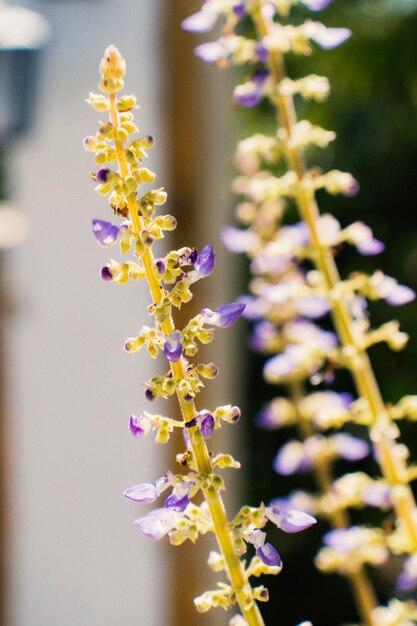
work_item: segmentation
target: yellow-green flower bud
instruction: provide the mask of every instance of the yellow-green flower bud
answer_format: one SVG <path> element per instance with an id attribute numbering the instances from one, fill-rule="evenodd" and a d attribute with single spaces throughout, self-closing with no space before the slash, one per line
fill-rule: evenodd
<path id="1" fill-rule="evenodd" d="M 108 99 L 103 95 L 90 92 L 90 97 L 85 101 L 90 104 L 94 110 L 100 112 L 109 110 L 109 103 Z"/>
<path id="2" fill-rule="evenodd" d="M 120 113 L 126 112 L 135 109 L 139 108 L 136 97 L 133 95 L 122 95 L 117 101 L 117 108 Z"/>

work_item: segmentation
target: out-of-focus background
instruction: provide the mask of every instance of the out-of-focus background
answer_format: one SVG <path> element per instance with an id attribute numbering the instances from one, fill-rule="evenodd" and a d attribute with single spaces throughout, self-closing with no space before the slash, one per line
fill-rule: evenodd
<path id="1" fill-rule="evenodd" d="M 144 353 L 132 358 L 122 352 L 123 341 L 147 321 L 148 294 L 143 286 L 106 285 L 99 280 L 99 267 L 110 255 L 97 247 L 91 233 L 91 218 L 108 216 L 106 202 L 94 194 L 88 174 L 93 159 L 82 148 L 82 137 L 94 133 L 98 117 L 83 101 L 98 83 L 98 63 L 107 44 L 116 43 L 128 60 L 127 91 L 137 93 L 141 107 L 137 118 L 140 129 L 158 138 L 148 163 L 169 193 L 169 210 L 177 216 L 180 226 L 169 244 L 202 246 L 213 240 L 217 253 L 217 272 L 203 285 L 187 312 L 192 315 L 203 306 L 219 306 L 245 289 L 246 265 L 221 249 L 219 228 L 232 220 L 233 199 L 228 191 L 236 135 L 247 136 L 266 119 L 265 113 L 236 112 L 230 105 L 233 77 L 194 59 L 193 47 L 203 39 L 180 31 L 181 19 L 199 9 L 199 0 L 21 0 L 7 5 L 24 7 L 42 15 L 47 22 L 37 23 L 38 40 L 25 31 L 25 42 L 13 40 L 11 27 L 2 32 L 2 12 L 7 3 L 0 2 L 0 207 L 1 348 L 1 623 L 7 626 L 200 626 L 226 623 L 223 613 L 196 615 L 191 598 L 207 588 L 205 559 L 210 543 L 170 549 L 166 541 L 155 544 L 139 535 L 131 522 L 147 509 L 123 500 L 122 490 L 138 482 L 152 481 L 174 465 L 174 451 L 129 437 L 128 416 L 146 407 L 141 384 L 165 365 L 151 362 Z M 416 289 L 417 283 L 417 2 L 413 0 L 336 0 L 321 18 L 328 24 L 353 28 L 353 39 L 341 49 L 300 60 L 290 59 L 291 70 L 299 74 L 311 72 L 330 75 L 334 90 L 328 105 L 310 105 L 309 118 L 339 132 L 336 145 L 318 157 L 322 166 L 350 170 L 360 181 L 361 193 L 353 200 L 320 197 L 324 211 L 333 210 L 344 224 L 359 218 L 372 225 L 375 235 L 387 243 L 387 253 L 366 263 L 353 256 L 343 256 L 343 274 L 357 267 L 380 268 Z M 205 354 L 221 365 L 221 375 L 204 401 L 210 406 L 230 402 L 246 405 L 245 417 L 231 434 L 244 468 L 228 495 L 232 507 L 245 498 L 252 504 L 289 492 L 298 483 L 276 477 L 270 465 L 281 438 L 251 427 L 251 415 L 277 391 L 261 385 L 261 359 L 249 355 L 246 368 L 237 365 L 246 340 L 243 324 L 219 337 Z M 334 609 L 338 606 L 338 622 L 356 620 L 344 581 L 315 574 L 311 564 L 323 526 L 296 537 L 270 536 L 286 561 L 282 575 L 267 582 L 273 599 L 263 608 L 267 623 L 291 626 L 308 617 L 317 626 L 335 626 Z M 410 305 L 394 312 L 413 339 L 405 353 L 393 354 L 382 347 L 371 354 L 387 401 L 417 391 L 417 305 Z M 392 313 L 381 303 L 373 308 L 375 326 Z M 42 48 L 23 60 L 13 45 Z M 393 582 L 377 576 L 376 582 L 384 598 Z M 31 91 L 20 91 L 25 70 Z M 410 428 L 410 446 L 415 440 L 415 429 Z M 14 113 L 22 108 L 18 125 Z"/>

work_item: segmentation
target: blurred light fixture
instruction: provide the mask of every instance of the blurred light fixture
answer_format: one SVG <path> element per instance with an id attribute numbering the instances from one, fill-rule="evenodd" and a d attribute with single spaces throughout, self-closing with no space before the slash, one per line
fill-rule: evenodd
<path id="1" fill-rule="evenodd" d="M 45 18 L 38 14 L 25 8 L 10 4 L 4 0 L 0 0 L 0 138 L 8 138 L 22 133 L 29 128 L 33 116 L 34 106 L 34 99 L 38 74 L 37 70 L 39 52 L 48 41 L 50 32 L 49 24 Z"/>

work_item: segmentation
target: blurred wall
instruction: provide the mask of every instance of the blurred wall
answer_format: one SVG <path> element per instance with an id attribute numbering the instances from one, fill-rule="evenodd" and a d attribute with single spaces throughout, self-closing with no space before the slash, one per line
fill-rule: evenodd
<path id="1" fill-rule="evenodd" d="M 156 479 L 162 472 L 160 450 L 155 451 L 153 441 L 134 441 L 128 430 L 128 416 L 144 407 L 142 383 L 153 374 L 153 365 L 145 355 L 128 357 L 122 349 L 125 336 L 136 334 L 147 317 L 148 293 L 140 285 L 121 287 L 100 282 L 99 267 L 111 254 L 98 248 L 91 234 L 91 218 L 110 216 L 106 202 L 95 194 L 87 173 L 93 166 L 91 155 L 83 152 L 82 137 L 95 132 L 98 116 L 83 101 L 98 82 L 98 63 L 107 44 L 116 43 L 128 59 L 127 89 L 138 94 L 142 107 L 137 119 L 143 132 L 158 135 L 158 92 L 159 86 L 158 43 L 154 37 L 160 2 L 153 0 L 50 1 L 25 3 L 49 18 L 54 36 L 44 55 L 35 127 L 30 137 L 18 143 L 8 166 L 14 195 L 30 225 L 26 243 L 8 257 L 6 281 L 16 309 L 6 328 L 9 498 L 9 564 L 10 578 L 7 626 L 160 626 L 168 623 L 160 597 L 168 593 L 163 572 L 168 571 L 163 548 L 139 535 L 131 522 L 146 510 L 122 498 L 123 489 L 138 482 Z M 160 142 L 148 165 L 160 172 L 163 147 Z"/>

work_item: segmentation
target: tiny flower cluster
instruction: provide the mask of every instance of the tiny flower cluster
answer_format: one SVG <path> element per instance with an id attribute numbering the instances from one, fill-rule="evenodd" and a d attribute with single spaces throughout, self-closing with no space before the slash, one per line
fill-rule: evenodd
<path id="1" fill-rule="evenodd" d="M 404 592 L 417 587 L 417 508 L 409 483 L 417 477 L 414 466 L 408 466 L 408 449 L 398 440 L 401 434 L 395 420 L 416 419 L 416 396 L 406 396 L 393 407 L 384 403 L 366 351 L 376 343 L 385 342 L 392 350 L 402 350 L 408 339 L 395 320 L 372 329 L 367 309 L 367 300 L 383 300 L 394 307 L 413 301 L 415 292 L 379 270 L 370 275 L 358 271 L 341 280 L 334 258 L 342 246 L 352 245 L 363 256 L 379 255 L 385 248 L 363 221 L 344 227 L 330 214 L 320 214 L 316 200 L 316 191 L 352 196 L 358 192 L 358 184 L 350 173 L 334 170 L 326 172 L 306 164 L 306 150 L 311 147 L 327 147 L 337 135 L 296 117 L 294 96 L 323 102 L 329 94 L 329 80 L 315 74 L 293 80 L 285 75 L 285 53 L 312 54 L 314 43 L 327 51 L 345 42 L 351 34 L 347 28 L 329 28 L 311 18 L 294 26 L 283 20 L 297 3 L 314 12 L 325 8 L 330 1 L 258 0 L 239 2 L 206 0 L 199 12 L 183 21 L 184 29 L 194 32 L 208 32 L 221 18 L 224 22 L 219 40 L 197 46 L 196 55 L 218 66 L 249 65 L 249 77 L 234 89 L 234 103 L 245 108 L 254 108 L 266 98 L 278 115 L 279 127 L 272 136 L 258 133 L 239 142 L 234 159 L 239 172 L 232 189 L 242 197 L 235 214 L 242 227 L 228 226 L 223 232 L 223 242 L 232 252 L 245 253 L 250 261 L 250 293 L 239 300 L 246 305 L 244 316 L 253 321 L 252 348 L 268 356 L 263 369 L 266 381 L 286 387 L 287 397 L 277 397 L 257 414 L 258 425 L 268 429 L 291 427 L 297 430 L 299 439 L 287 442 L 276 454 L 272 465 L 279 475 L 312 471 L 320 493 L 313 495 L 295 492 L 280 506 L 295 506 L 325 518 L 332 527 L 315 562 L 322 571 L 338 571 L 350 580 L 361 621 L 369 626 L 384 624 L 407 625 L 415 616 L 415 605 L 394 602 L 380 608 L 364 567 L 368 565 L 381 566 L 392 554 L 405 556 L 404 567 L 396 584 Z M 348 509 L 371 506 L 396 515 L 394 529 L 351 526 Z M 335 478 L 339 459 L 356 463 L 372 452 L 381 469 L 381 476 L 372 478 L 359 471 Z M 350 371 L 358 393 L 358 398 L 325 389 L 340 368 Z M 287 205 L 296 204 L 301 222 L 282 225 Z M 251 34 L 246 37 L 242 17 L 252 22 Z M 335 332 L 327 330 L 330 316 Z M 362 437 L 352 436 L 352 426 Z"/>
<path id="2" fill-rule="evenodd" d="M 212 410 L 197 410 L 195 400 L 204 382 L 216 378 L 219 368 L 213 363 L 192 363 L 188 360 L 196 355 L 199 343 L 206 344 L 213 340 L 215 328 L 228 328 L 241 317 L 246 304 L 238 302 L 227 303 L 214 309 L 204 308 L 181 329 L 174 325 L 173 310 L 192 300 L 191 285 L 211 275 L 215 266 L 215 253 L 210 243 L 198 252 L 195 248 L 185 247 L 170 252 L 163 257 L 154 256 L 153 248 L 156 241 L 164 237 L 164 232 L 176 229 L 176 219 L 170 215 L 157 215 L 156 208 L 166 203 L 167 195 L 161 187 L 142 192 L 142 185 L 154 183 L 156 174 L 142 165 L 155 140 L 149 135 L 136 139 L 130 137 L 138 132 L 132 113 L 137 106 L 135 96 L 118 96 L 124 84 L 125 61 L 115 46 L 109 46 L 100 65 L 101 81 L 99 85 L 102 94 L 90 94 L 88 101 L 96 111 L 108 111 L 109 121 L 100 124 L 97 133 L 84 141 L 85 148 L 95 153 L 97 169 L 90 177 L 97 183 L 96 192 L 108 196 L 112 212 L 123 221 L 118 225 L 103 219 L 93 219 L 93 234 L 99 246 L 107 248 L 118 246 L 121 255 L 133 254 L 133 260 L 123 261 L 111 260 L 101 268 L 100 276 L 107 283 L 126 284 L 130 279 L 147 281 L 153 300 L 148 309 L 154 325 L 144 325 L 136 335 L 125 339 L 125 352 L 134 353 L 145 347 L 153 359 L 161 352 L 170 367 L 167 374 L 152 377 L 144 386 L 145 398 L 150 401 L 176 395 L 181 409 L 182 420 L 146 412 L 130 416 L 129 427 L 134 438 L 141 438 L 155 430 L 157 443 L 167 443 L 174 429 L 182 429 L 186 450 L 176 456 L 183 473 L 168 472 L 153 482 L 139 483 L 125 490 L 124 497 L 137 503 L 151 504 L 163 496 L 163 505 L 135 520 L 136 527 L 146 536 L 156 540 L 168 535 L 172 544 L 177 545 L 209 532 L 215 535 L 220 552 L 210 554 L 209 565 L 216 571 L 225 571 L 228 583 L 219 583 L 218 590 L 206 592 L 194 600 L 198 611 L 205 611 L 217 605 L 226 609 L 238 604 L 242 615 L 233 617 L 230 623 L 262 626 L 263 622 L 257 603 L 267 601 L 268 593 L 264 586 L 252 587 L 248 579 L 267 573 L 277 574 L 282 566 L 280 554 L 266 539 L 265 526 L 269 521 L 286 533 L 300 532 L 315 523 L 315 517 L 293 510 L 281 510 L 277 504 L 255 508 L 244 507 L 231 522 L 227 519 L 221 493 L 225 488 L 223 479 L 217 471 L 226 468 L 238 469 L 240 465 L 230 454 L 222 453 L 212 456 L 206 444 L 223 423 L 234 424 L 239 421 L 240 411 L 237 406 L 225 405 Z M 254 553 L 248 565 L 241 558 L 248 550 Z"/>

